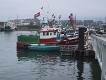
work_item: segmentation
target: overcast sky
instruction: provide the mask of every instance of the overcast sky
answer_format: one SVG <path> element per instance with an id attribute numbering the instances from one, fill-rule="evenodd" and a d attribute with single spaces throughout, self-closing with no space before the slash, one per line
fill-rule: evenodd
<path id="1" fill-rule="evenodd" d="M 75 17 L 78 19 L 92 19 L 105 20 L 106 14 L 106 0 L 0 0 L 0 21 L 6 21 L 10 19 L 16 19 L 18 14 L 18 18 L 20 19 L 33 18 L 34 14 L 37 14 L 35 13 L 40 12 L 44 15 L 49 16 L 49 18 L 50 18 L 52 14 L 56 14 L 55 15 L 57 18 L 61 13 L 61 19 L 68 19 L 68 15 L 69 17 L 70 13 L 74 13 L 72 14 L 77 16 Z M 43 7 L 43 9 L 40 8 Z M 46 13 L 49 12 L 48 14 Z"/>

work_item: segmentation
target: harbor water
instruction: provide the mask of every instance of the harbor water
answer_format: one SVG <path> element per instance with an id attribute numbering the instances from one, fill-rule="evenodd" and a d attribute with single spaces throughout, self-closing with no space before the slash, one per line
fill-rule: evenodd
<path id="1" fill-rule="evenodd" d="M 0 32 L 0 80 L 100 80 L 101 78 L 101 71 L 97 60 L 92 58 L 76 58 L 68 56 L 61 56 L 60 52 L 40 52 L 30 51 L 19 49 L 16 48 L 17 36 L 18 31 L 15 31 L 11 32 Z"/>

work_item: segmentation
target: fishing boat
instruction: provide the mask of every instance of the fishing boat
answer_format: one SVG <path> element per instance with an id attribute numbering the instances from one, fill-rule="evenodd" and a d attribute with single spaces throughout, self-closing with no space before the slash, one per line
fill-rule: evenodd
<path id="1" fill-rule="evenodd" d="M 56 46 L 61 45 L 77 45 L 78 43 L 78 37 L 74 36 L 73 37 L 71 36 L 66 36 L 68 35 L 62 36 L 61 36 L 59 32 L 57 30 L 48 28 L 41 28 L 43 29 L 39 30 L 38 35 L 37 34 L 35 35 L 22 35 L 22 34 L 17 37 L 18 38 L 17 41 L 17 47 L 25 47 L 26 44 L 45 44 L 47 46 L 51 46 L 58 45 Z"/>
<path id="2" fill-rule="evenodd" d="M 42 51 L 59 51 L 59 46 L 52 46 L 40 45 L 39 46 L 35 45 L 30 45 L 32 46 L 28 46 L 28 50 L 29 50 Z"/>
<path id="3" fill-rule="evenodd" d="M 39 43 L 40 44 L 51 45 L 55 45 L 57 42 L 56 38 L 59 30 L 61 28 L 52 27 L 54 26 L 49 26 L 48 23 L 47 18 L 44 18 L 43 22 L 42 20 L 42 28 L 38 31 L 37 35 L 32 35 L 32 32 L 31 35 L 26 34 L 26 35 L 22 33 L 20 34 L 22 35 L 18 35 L 17 40 L 17 47 L 24 47 L 24 45 L 29 44 L 35 44 Z"/>
<path id="4" fill-rule="evenodd" d="M 78 43 L 78 37 L 74 36 L 69 36 L 66 34 L 62 34 L 62 37 L 61 35 L 61 31 L 62 31 L 61 27 L 58 27 L 54 25 L 50 26 L 49 25 L 47 19 L 43 18 L 45 19 L 42 25 L 42 28 L 38 31 L 38 35 L 22 35 L 18 36 L 17 47 L 25 47 L 27 43 L 28 44 L 40 44 L 38 45 L 30 46 L 28 45 L 28 48 L 31 49 L 35 49 L 36 51 L 36 48 L 40 50 L 40 49 L 44 48 L 46 51 L 48 47 L 48 51 L 50 47 L 51 50 L 52 46 L 54 47 L 52 48 L 57 48 L 58 50 L 58 45 L 77 45 Z M 44 46 L 40 45 L 43 44 L 46 46 Z"/>
<path id="5" fill-rule="evenodd" d="M 12 22 L 8 21 L 9 22 L 5 23 L 4 22 L 3 31 L 12 31 L 16 29 L 16 25 Z"/>

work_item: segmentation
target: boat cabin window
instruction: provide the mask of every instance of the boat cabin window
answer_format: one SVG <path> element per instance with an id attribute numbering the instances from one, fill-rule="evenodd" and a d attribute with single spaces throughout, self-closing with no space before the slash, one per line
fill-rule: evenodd
<path id="1" fill-rule="evenodd" d="M 56 35 L 56 32 L 54 32 L 54 35 Z"/>
<path id="2" fill-rule="evenodd" d="M 45 32 L 43 32 L 43 37 L 45 34 Z"/>
<path id="3" fill-rule="evenodd" d="M 49 34 L 52 35 L 52 33 Z"/>
<path id="4" fill-rule="evenodd" d="M 49 32 L 43 32 L 43 36 L 45 36 L 49 35 Z"/>
<path id="5" fill-rule="evenodd" d="M 49 35 L 49 32 L 46 32 L 46 35 Z"/>

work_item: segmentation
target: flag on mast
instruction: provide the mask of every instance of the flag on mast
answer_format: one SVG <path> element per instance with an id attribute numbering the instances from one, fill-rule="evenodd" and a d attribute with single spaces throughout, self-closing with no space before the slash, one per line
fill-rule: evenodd
<path id="1" fill-rule="evenodd" d="M 70 22 L 74 24 L 73 14 L 71 13 L 69 16 Z"/>
<path id="2" fill-rule="evenodd" d="M 39 12 L 35 14 L 34 17 L 35 18 L 39 17 L 40 16 L 40 12 Z"/>

